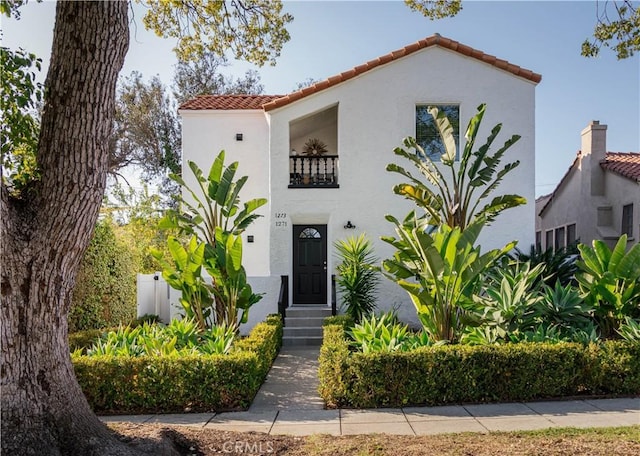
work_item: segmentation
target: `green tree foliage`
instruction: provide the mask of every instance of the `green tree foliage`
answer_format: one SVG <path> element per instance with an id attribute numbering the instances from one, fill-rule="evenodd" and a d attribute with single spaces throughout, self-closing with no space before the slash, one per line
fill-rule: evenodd
<path id="1" fill-rule="evenodd" d="M 635 52 L 640 51 L 640 10 L 635 2 L 631 0 L 617 1 L 599 0 L 595 2 L 596 14 L 596 23 L 592 38 L 585 39 L 582 45 L 581 54 L 586 57 L 596 57 L 603 46 L 610 48 L 615 52 L 618 59 L 624 59 L 633 56 Z M 432 20 L 456 16 L 462 9 L 462 0 L 405 0 L 405 4 L 413 11 L 418 12 Z"/>
<path id="2" fill-rule="evenodd" d="M 379 260 L 374 256 L 373 245 L 363 232 L 357 237 L 353 236 L 344 240 L 340 240 L 334 243 L 339 261 L 337 268 L 338 273 L 336 281 L 346 313 L 357 323 L 361 321 L 362 317 L 374 311 L 376 307 L 377 289 L 380 279 L 379 272 L 372 266 Z"/>
<path id="3" fill-rule="evenodd" d="M 14 51 L 0 46 L 0 121 L 2 133 L 0 137 L 0 145 L 2 173 L 2 181 L 16 196 L 38 175 L 35 157 L 40 128 L 36 108 L 38 102 L 42 100 L 42 89 L 41 84 L 35 82 L 36 74 L 41 68 L 41 60 L 34 55 L 21 49 Z"/>
<path id="4" fill-rule="evenodd" d="M 611 1 L 597 2 L 597 23 L 594 30 L 593 38 L 585 40 L 582 45 L 582 55 L 588 57 L 596 57 L 603 46 L 610 48 L 615 52 L 618 59 L 625 59 L 633 56 L 635 52 L 640 51 L 640 10 L 637 3 L 629 0 L 609 2 Z M 610 8 L 612 4 L 614 12 L 610 17 Z"/>
<path id="5" fill-rule="evenodd" d="M 136 275 L 138 268 L 136 251 L 116 237 L 113 221 L 106 217 L 97 224 L 91 241 L 82 261 L 73 295 L 72 304 L 69 317 L 69 327 L 71 331 L 108 327 L 131 321 L 136 316 Z"/>
<path id="6" fill-rule="evenodd" d="M 456 16 L 462 9 L 462 0 L 404 0 L 406 5 L 413 11 L 418 12 L 433 20 Z"/>
<path id="7" fill-rule="evenodd" d="M 394 150 L 395 154 L 410 161 L 430 186 L 397 164 L 387 164 L 387 171 L 398 173 L 411 181 L 396 185 L 393 190 L 397 194 L 410 200 L 425 211 L 428 224 L 436 226 L 445 224 L 452 228 L 459 227 L 463 230 L 476 220 L 483 219 L 485 224 L 493 221 L 498 214 L 507 209 L 526 203 L 526 199 L 517 195 L 503 195 L 495 197 L 482 207 L 478 208 L 483 201 L 493 194 L 507 173 L 519 165 L 519 161 L 512 162 L 499 169 L 500 162 L 505 152 L 521 137 L 515 134 L 509 139 L 491 156 L 490 149 L 503 124 L 496 125 L 484 144 L 475 151 L 473 150 L 480 125 L 487 105 L 483 104 L 478 107 L 476 115 L 470 119 L 465 136 L 466 141 L 460 162 L 456 161 L 458 146 L 451 123 L 444 112 L 435 107 L 429 108 L 442 139 L 444 151 L 441 157 L 441 165 L 449 169 L 450 179 L 445 178 L 439 164 L 434 162 L 424 151 L 414 138 L 409 137 L 404 140 L 405 147 L 415 152 L 399 147 Z"/>
<path id="8" fill-rule="evenodd" d="M 291 15 L 282 12 L 282 2 L 269 0 L 239 1 L 228 2 L 224 1 L 211 2 L 200 0 L 185 2 L 168 2 L 153 0 L 138 0 L 150 9 L 143 18 L 144 25 L 159 36 L 177 38 L 178 42 L 175 51 L 180 61 L 195 61 L 208 51 L 222 57 L 229 50 L 236 59 L 246 60 L 263 66 L 266 62 L 274 65 L 283 45 L 291 38 L 285 27 L 294 19 Z"/>
<path id="9" fill-rule="evenodd" d="M 161 197 L 157 194 L 151 194 L 146 184 L 139 191 L 129 187 L 125 187 L 116 182 L 110 189 L 109 196 L 105 198 L 100 212 L 113 220 L 113 228 L 118 239 L 132 248 L 135 252 L 140 273 L 151 273 L 161 270 L 161 266 L 151 253 L 152 249 L 161 251 L 168 254 L 167 241 L 169 235 L 176 234 L 159 227 L 165 210 Z"/>
<path id="10" fill-rule="evenodd" d="M 182 103 L 198 95 L 255 94 L 255 95 L 264 93 L 264 87 L 260 82 L 260 74 L 254 70 L 248 70 L 242 78 L 235 78 L 221 74 L 221 69 L 227 65 L 226 60 L 210 52 L 205 52 L 200 59 L 193 61 L 180 61 L 176 66 L 173 79 L 173 94 L 178 103 Z"/>
<path id="11" fill-rule="evenodd" d="M 142 176 L 145 181 L 167 174 L 167 170 L 175 173 L 180 172 L 180 127 L 176 112 L 176 105 L 167 92 L 166 88 L 157 76 L 150 79 L 148 83 L 144 81 L 141 73 L 135 71 L 120 81 L 117 94 L 116 113 L 112 138 L 112 147 L 110 155 L 110 169 L 114 172 L 131 165 L 139 167 L 143 172 Z"/>

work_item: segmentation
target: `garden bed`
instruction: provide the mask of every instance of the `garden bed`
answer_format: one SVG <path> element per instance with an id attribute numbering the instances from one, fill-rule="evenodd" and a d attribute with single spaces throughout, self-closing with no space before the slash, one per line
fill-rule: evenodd
<path id="1" fill-rule="evenodd" d="M 130 357 L 118 356 L 73 356 L 72 360 L 77 379 L 91 407 L 96 413 L 115 414 L 157 413 L 236 410 L 248 407 L 262 384 L 282 344 L 282 322 L 279 316 L 269 316 L 266 321 L 255 326 L 248 337 L 235 342 L 230 353 L 225 355 L 155 356 Z"/>
<path id="2" fill-rule="evenodd" d="M 521 401 L 580 396 L 640 396 L 640 342 L 604 341 L 597 344 L 584 345 L 575 343 L 526 343 L 472 346 L 466 345 L 451 345 L 424 347 L 408 352 L 389 352 L 363 353 L 351 352 L 343 326 L 329 325 L 324 327 L 324 340 L 320 352 L 319 393 L 329 407 L 395 407 L 465 403 Z"/>

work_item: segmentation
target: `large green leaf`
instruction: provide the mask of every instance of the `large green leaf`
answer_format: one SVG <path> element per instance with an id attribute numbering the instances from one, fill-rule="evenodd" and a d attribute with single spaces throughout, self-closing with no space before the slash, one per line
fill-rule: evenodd
<path id="1" fill-rule="evenodd" d="M 428 108 L 429 111 L 433 117 L 437 128 L 440 134 L 445 150 L 441 157 L 441 161 L 444 165 L 449 166 L 453 165 L 456 159 L 457 151 L 457 146 L 453 132 L 453 128 L 444 111 L 440 111 L 437 107 L 433 106 Z"/>

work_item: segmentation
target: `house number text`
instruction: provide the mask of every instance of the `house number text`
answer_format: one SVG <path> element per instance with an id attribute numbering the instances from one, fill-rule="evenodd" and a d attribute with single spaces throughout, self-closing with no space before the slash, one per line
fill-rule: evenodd
<path id="1" fill-rule="evenodd" d="M 275 226 L 278 227 L 287 227 L 288 223 L 286 219 L 287 218 L 287 214 L 283 212 L 276 212 L 275 215 Z"/>

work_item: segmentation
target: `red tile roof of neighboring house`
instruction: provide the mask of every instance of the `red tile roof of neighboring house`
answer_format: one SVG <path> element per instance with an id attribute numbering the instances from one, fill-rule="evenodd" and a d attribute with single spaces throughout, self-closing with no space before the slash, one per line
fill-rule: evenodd
<path id="1" fill-rule="evenodd" d="M 263 109 L 263 105 L 274 100 L 282 97 L 282 95 L 200 95 L 184 103 L 178 108 L 181 110 L 259 110 Z"/>
<path id="2" fill-rule="evenodd" d="M 353 78 L 375 68 L 429 47 L 438 46 L 478 60 L 538 84 L 541 80 L 541 75 L 508 62 L 445 37 L 436 34 L 382 56 L 344 72 L 287 95 L 224 95 L 220 96 L 210 95 L 201 95 L 181 105 L 179 109 L 187 110 L 230 109 L 263 109 L 267 111 L 275 109 Z"/>
<path id="3" fill-rule="evenodd" d="M 600 166 L 604 169 L 610 171 L 637 182 L 640 182 L 640 153 L 621 153 L 607 152 L 604 160 L 600 162 Z M 543 197 L 551 196 L 537 215 L 541 215 L 552 202 L 556 194 L 578 162 L 581 156 L 581 151 L 578 151 L 574 160 L 552 193 Z"/>
<path id="4" fill-rule="evenodd" d="M 600 166 L 604 169 L 618 174 L 622 176 L 637 182 L 640 182 L 640 153 L 618 153 L 608 152 L 604 160 L 600 162 Z"/>

